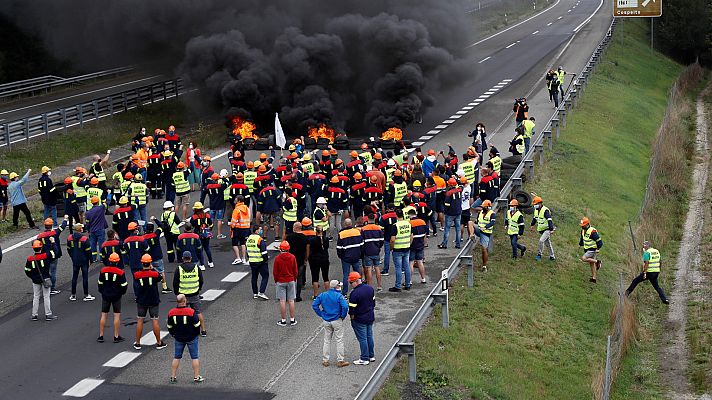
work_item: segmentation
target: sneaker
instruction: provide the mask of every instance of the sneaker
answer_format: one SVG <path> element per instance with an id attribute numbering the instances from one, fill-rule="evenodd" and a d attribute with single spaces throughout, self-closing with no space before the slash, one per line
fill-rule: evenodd
<path id="1" fill-rule="evenodd" d="M 443 244 L 439 244 L 437 247 L 440 249 L 447 249 L 447 245 Z"/>
<path id="2" fill-rule="evenodd" d="M 427 280 L 425 279 L 421 279 L 421 284 L 426 284 L 427 282 Z"/>
<path id="3" fill-rule="evenodd" d="M 167 347 L 167 344 L 165 342 L 161 341 L 160 343 L 156 344 L 156 349 L 159 350 Z"/>
<path id="4" fill-rule="evenodd" d="M 550 261 L 554 261 L 557 259 L 553 256 L 550 256 L 549 259 Z"/>
<path id="5" fill-rule="evenodd" d="M 172 292 L 168 287 L 164 287 L 166 288 L 163 288 L 161 292 L 164 294 L 167 294 Z"/>
<path id="6" fill-rule="evenodd" d="M 177 377 L 170 377 L 169 382 L 173 384 L 177 383 Z"/>
<path id="7" fill-rule="evenodd" d="M 669 305 L 670 303 L 671 302 L 667 299 L 663 300 L 662 299 L 663 304 Z"/>
<path id="8" fill-rule="evenodd" d="M 70 295 L 69 300 L 71 301 L 75 301 L 77 300 L 76 295 Z"/>
<path id="9" fill-rule="evenodd" d="M 409 291 L 411 288 L 411 286 L 405 286 L 404 285 L 403 290 Z"/>
<path id="10" fill-rule="evenodd" d="M 440 231 L 444 231 L 445 230 L 444 227 L 440 227 Z"/>
<path id="11" fill-rule="evenodd" d="M 204 330 L 200 332 L 200 336 L 203 337 L 207 337 L 207 331 Z"/>
<path id="12" fill-rule="evenodd" d="M 121 336 L 117 336 L 119 337 L 114 337 L 113 342 L 115 343 L 119 343 L 124 341 L 125 339 Z"/>
<path id="13" fill-rule="evenodd" d="M 209 262 L 208 265 L 209 268 L 214 268 L 214 264 L 213 262 Z"/>
<path id="14" fill-rule="evenodd" d="M 353 364 L 356 365 L 369 365 L 369 361 L 367 360 L 363 360 L 360 359 L 353 361 Z"/>
<path id="15" fill-rule="evenodd" d="M 38 316 L 36 315 L 32 315 L 31 317 L 31 321 L 38 321 Z"/>
<path id="16" fill-rule="evenodd" d="M 322 361 L 322 366 L 327 367 L 331 366 L 330 365 L 329 361 Z"/>
<path id="17" fill-rule="evenodd" d="M 541 255 L 537 255 L 535 258 L 536 261 L 541 261 Z"/>
<path id="18" fill-rule="evenodd" d="M 85 301 L 86 302 L 95 300 L 95 297 L 89 294 L 88 294 L 84 296 L 83 301 Z"/>
<path id="19" fill-rule="evenodd" d="M 375 363 L 376 359 L 375 357 L 371 357 L 370 359 L 369 357 L 369 362 L 373 363 L 374 361 Z"/>
<path id="20" fill-rule="evenodd" d="M 263 293 L 259 293 L 258 292 L 257 297 L 264 300 L 269 300 L 269 297 Z"/>
<path id="21" fill-rule="evenodd" d="M 390 275 L 388 271 L 384 272 L 381 272 L 381 276 L 388 276 Z"/>
<path id="22" fill-rule="evenodd" d="M 378 286 L 377 288 L 377 292 L 381 292 L 383 290 L 381 286 Z"/>
<path id="23" fill-rule="evenodd" d="M 390 292 L 401 292 L 401 289 L 400 288 L 392 287 L 387 290 Z"/>
<path id="24" fill-rule="evenodd" d="M 62 291 L 55 289 L 54 289 L 50 291 L 50 295 L 55 295 L 60 293 Z"/>
<path id="25" fill-rule="evenodd" d="M 525 246 L 524 248 L 520 250 L 520 257 L 523 257 L 527 249 Z"/>
<path id="26" fill-rule="evenodd" d="M 596 269 L 598 270 L 600 269 L 602 265 L 602 261 L 601 260 L 597 260 L 596 263 Z"/>
<path id="27" fill-rule="evenodd" d="M 293 326 L 297 325 L 298 321 L 297 323 L 297 320 L 293 319 L 290 320 L 290 325 Z"/>
<path id="28" fill-rule="evenodd" d="M 253 299 L 257 299 L 258 298 L 258 294 L 253 294 Z"/>
<path id="29" fill-rule="evenodd" d="M 142 347 L 140 343 L 136 343 L 136 341 L 133 345 L 134 349 L 139 350 L 141 350 Z"/>
<path id="30" fill-rule="evenodd" d="M 99 336 L 96 340 L 97 342 L 102 343 L 104 342 L 104 338 L 103 336 Z"/>
<path id="31" fill-rule="evenodd" d="M 216 237 L 219 239 L 225 239 L 227 236 L 224 234 L 220 234 Z"/>
<path id="32" fill-rule="evenodd" d="M 341 361 L 337 362 L 337 368 L 342 368 L 347 366 L 350 365 L 350 362 L 346 361 Z"/>
<path id="33" fill-rule="evenodd" d="M 199 375 L 200 376 L 194 377 L 194 383 L 201 383 L 205 381 L 204 377 L 203 377 Z"/>
<path id="34" fill-rule="evenodd" d="M 206 269 L 204 265 L 203 266 L 202 264 L 198 266 L 201 271 L 205 271 L 205 269 Z"/>
<path id="35" fill-rule="evenodd" d="M 287 325 L 287 324 L 286 320 L 279 320 L 277 323 L 278 326 L 286 327 Z"/>
<path id="36" fill-rule="evenodd" d="M 45 315 L 45 320 L 48 321 L 52 321 L 58 319 L 58 316 L 51 314 L 46 316 Z"/>
<path id="37" fill-rule="evenodd" d="M 249 260 L 247 259 L 243 259 L 242 262 L 243 265 L 249 265 Z"/>
<path id="38" fill-rule="evenodd" d="M 594 278 L 590 278 L 590 279 L 589 281 L 593 283 L 597 283 L 597 280 Z"/>
<path id="39" fill-rule="evenodd" d="M 241 259 L 237 258 L 230 264 L 235 265 L 237 265 L 241 263 Z"/>

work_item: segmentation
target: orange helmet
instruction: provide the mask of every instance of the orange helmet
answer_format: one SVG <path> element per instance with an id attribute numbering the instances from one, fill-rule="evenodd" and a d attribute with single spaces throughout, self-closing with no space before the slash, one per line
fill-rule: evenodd
<path id="1" fill-rule="evenodd" d="M 361 149 L 364 150 L 368 150 L 368 144 L 366 143 L 362 143 L 361 145 Z"/>
<path id="2" fill-rule="evenodd" d="M 261 172 L 266 172 L 267 169 L 265 165 L 261 165 L 258 167 L 258 171 Z"/>
<path id="3" fill-rule="evenodd" d="M 93 177 L 92 179 L 91 177 L 90 184 L 94 185 L 98 185 L 99 183 L 99 179 L 97 177 Z"/>
<path id="4" fill-rule="evenodd" d="M 533 200 L 532 199 L 532 204 L 539 204 L 543 202 L 542 198 L 538 196 L 535 196 Z"/>
<path id="5" fill-rule="evenodd" d="M 381 153 L 380 152 L 376 152 L 378 153 L 375 153 L 373 157 L 374 157 L 374 159 L 378 160 L 382 160 L 382 156 L 383 157 Z"/>
<path id="6" fill-rule="evenodd" d="M 337 155 L 338 153 L 336 149 L 331 149 L 330 152 L 331 155 Z"/>
<path id="7" fill-rule="evenodd" d="M 175 127 L 172 125 L 171 124 L 168 128 L 169 131 L 175 131 Z"/>
<path id="8" fill-rule="evenodd" d="M 131 231 L 138 229 L 138 224 L 135 222 L 130 222 L 128 225 L 128 230 Z"/>
<path id="9" fill-rule="evenodd" d="M 289 156 L 290 159 L 296 159 L 298 158 L 298 154 L 296 152 L 292 152 Z"/>
<path id="10" fill-rule="evenodd" d="M 279 249 L 282 251 L 286 252 L 290 250 L 290 246 L 289 242 L 285 241 L 282 241 L 279 246 Z"/>
<path id="11" fill-rule="evenodd" d="M 461 176 L 463 177 L 460 177 L 460 183 L 465 185 L 468 184 L 468 181 L 466 177 L 465 176 Z"/>
<path id="12" fill-rule="evenodd" d="M 339 165 L 343 164 L 343 160 L 339 158 L 338 157 L 335 161 L 335 165 Z"/>
<path id="13" fill-rule="evenodd" d="M 393 173 L 394 176 L 400 176 L 398 177 L 402 176 L 402 171 L 400 169 L 396 169 Z"/>
<path id="14" fill-rule="evenodd" d="M 247 164 L 247 168 L 249 169 L 253 169 L 254 167 L 254 162 L 252 161 L 248 161 Z"/>
<path id="15" fill-rule="evenodd" d="M 301 225 L 305 227 L 311 226 L 312 224 L 312 220 L 310 218 L 306 217 L 304 217 L 301 221 Z"/>
<path id="16" fill-rule="evenodd" d="M 358 157 L 358 153 L 355 151 L 351 151 L 350 155 L 352 158 L 356 158 Z"/>
<path id="17" fill-rule="evenodd" d="M 323 150 L 322 153 L 322 157 L 328 157 L 330 154 L 328 150 Z"/>
<path id="18" fill-rule="evenodd" d="M 433 156 L 436 155 L 435 150 L 433 149 L 429 149 L 427 152 L 428 157 L 429 156 Z"/>
<path id="19" fill-rule="evenodd" d="M 237 149 L 234 153 L 234 157 L 237 158 L 241 157 L 242 155 L 240 151 L 238 150 Z"/>
<path id="20" fill-rule="evenodd" d="M 182 169 L 185 168 L 185 164 L 181 161 L 179 163 L 178 161 L 177 167 L 178 169 Z"/>
<path id="21" fill-rule="evenodd" d="M 213 180 L 218 180 L 219 178 L 219 174 L 217 173 L 213 173 L 210 178 Z"/>
<path id="22" fill-rule="evenodd" d="M 46 218 L 44 221 L 44 225 L 47 226 L 51 226 L 55 223 L 54 222 L 52 218 Z"/>
<path id="23" fill-rule="evenodd" d="M 519 204 L 518 200 L 514 199 L 513 199 L 509 202 L 509 206 L 515 206 L 515 207 L 519 205 Z"/>
<path id="24" fill-rule="evenodd" d="M 447 185 L 453 186 L 457 185 L 457 181 L 453 178 L 450 178 L 447 183 L 449 184 Z"/>
<path id="25" fill-rule="evenodd" d="M 133 178 L 134 176 L 131 172 L 127 172 L 124 177 L 125 179 L 129 180 Z"/>
<path id="26" fill-rule="evenodd" d="M 359 272 L 353 271 L 349 273 L 348 278 L 349 283 L 353 282 L 359 279 L 361 279 L 361 276 Z"/>
<path id="27" fill-rule="evenodd" d="M 239 172 L 235 175 L 237 180 L 241 180 L 244 179 L 244 174 L 241 172 Z"/>
<path id="28" fill-rule="evenodd" d="M 64 184 L 72 184 L 72 179 L 70 177 L 66 177 L 64 180 Z"/>
<path id="29" fill-rule="evenodd" d="M 212 159 L 211 156 L 205 156 L 204 158 L 203 156 L 203 160 L 209 162 L 211 162 Z"/>
<path id="30" fill-rule="evenodd" d="M 261 153 L 259 156 L 260 160 L 264 161 L 264 159 L 265 161 L 268 157 L 266 153 Z"/>
<path id="31" fill-rule="evenodd" d="M 378 182 L 378 179 L 376 175 L 372 175 L 369 179 L 370 183 L 375 184 Z"/>
<path id="32" fill-rule="evenodd" d="M 31 247 L 34 249 L 39 249 L 43 247 L 42 242 L 39 240 L 34 240 L 32 243 Z"/>
<path id="33" fill-rule="evenodd" d="M 108 258 L 109 262 L 117 263 L 120 261 L 120 257 L 117 253 L 113 252 Z"/>
<path id="34" fill-rule="evenodd" d="M 330 180 L 331 183 L 337 183 L 339 182 L 339 178 L 336 176 L 332 176 L 332 178 Z"/>
<path id="35" fill-rule="evenodd" d="M 353 176 L 354 180 L 359 180 L 363 179 L 363 177 L 361 173 L 360 172 L 356 172 Z"/>
<path id="36" fill-rule="evenodd" d="M 590 222 L 588 218 L 587 217 L 583 217 L 580 221 L 580 224 L 578 224 L 582 227 L 590 224 Z"/>
<path id="37" fill-rule="evenodd" d="M 481 205 L 483 207 L 491 207 L 492 205 L 491 201 L 489 200 L 484 200 Z"/>
<path id="38" fill-rule="evenodd" d="M 97 196 L 92 196 L 90 200 L 91 204 L 95 205 L 100 203 L 100 198 Z"/>
<path id="39" fill-rule="evenodd" d="M 151 255 L 147 254 L 145 254 L 141 257 L 140 262 L 143 263 L 150 263 L 153 261 Z"/>

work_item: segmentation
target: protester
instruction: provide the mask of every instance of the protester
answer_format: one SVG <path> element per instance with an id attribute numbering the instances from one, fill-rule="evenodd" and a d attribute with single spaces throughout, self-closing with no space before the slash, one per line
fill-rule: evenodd
<path id="1" fill-rule="evenodd" d="M 167 325 L 169 334 L 173 337 L 175 342 L 174 349 L 174 357 L 171 366 L 171 372 L 170 383 L 177 383 L 177 371 L 186 346 L 188 347 L 194 376 L 193 383 L 201 383 L 205 380 L 200 374 L 199 349 L 199 341 L 198 337 L 200 328 L 199 312 L 187 306 L 187 300 L 185 295 L 180 294 L 176 296 L 177 303 L 177 307 L 170 310 L 167 319 Z"/>
<path id="2" fill-rule="evenodd" d="M 341 293 L 341 283 L 337 280 L 333 280 L 329 282 L 329 290 L 322 293 L 313 300 L 312 307 L 316 314 L 323 320 L 322 325 L 324 328 L 324 337 L 322 351 L 322 364 L 325 368 L 330 366 L 330 349 L 332 340 L 336 340 L 337 367 L 342 368 L 351 364 L 345 360 L 343 336 L 344 334 L 344 325 L 343 321 L 349 311 L 349 305 L 344 297 Z"/>
<path id="3" fill-rule="evenodd" d="M 19 176 L 16 172 L 10 172 L 9 177 L 10 181 L 8 187 L 9 200 L 13 208 L 13 226 L 18 228 L 19 211 L 23 212 L 30 228 L 39 229 L 34 223 L 29 209 L 27 205 L 27 200 L 22 186 L 27 180 L 32 169 L 28 169 L 24 176 L 18 180 Z"/>
<path id="4" fill-rule="evenodd" d="M 44 252 L 42 244 L 39 240 L 34 240 L 31 247 L 35 253 L 27 258 L 24 270 L 26 275 L 31 279 L 33 287 L 33 297 L 31 319 L 33 321 L 38 321 L 39 299 L 42 295 L 44 306 L 45 320 L 50 321 L 57 319 L 57 316 L 52 313 L 51 308 L 50 294 L 51 282 L 49 270 L 49 263 L 54 257 L 54 251 Z"/>
<path id="5" fill-rule="evenodd" d="M 142 350 L 141 339 L 143 332 L 144 319 L 147 315 L 151 318 L 152 328 L 156 341 L 156 349 L 163 349 L 168 345 L 161 340 L 159 321 L 159 312 L 160 296 L 158 286 L 162 280 L 161 275 L 153 269 L 151 256 L 147 254 L 141 258 L 142 269 L 133 273 L 133 278 L 137 285 L 138 289 L 136 293 L 137 315 L 136 338 L 133 346 L 135 350 Z"/>
<path id="6" fill-rule="evenodd" d="M 289 252 L 294 255 L 297 263 L 298 271 L 296 286 L 296 295 L 295 302 L 302 302 L 301 291 L 306 279 L 306 261 L 308 258 L 308 238 L 302 233 L 302 226 L 300 222 L 294 222 L 293 227 L 284 239 L 289 243 L 290 247 Z"/>
<path id="7" fill-rule="evenodd" d="M 62 292 L 56 288 L 58 260 L 62 257 L 62 254 L 60 240 L 60 234 L 68 225 L 68 218 L 65 214 L 62 224 L 58 226 L 56 226 L 56 222 L 50 218 L 45 219 L 44 223 L 45 231 L 44 231 L 37 235 L 36 239 L 42 243 L 44 253 L 54 252 L 54 256 L 48 261 L 51 284 L 50 294 L 55 295 Z"/>
<path id="8" fill-rule="evenodd" d="M 362 282 L 359 272 L 351 272 L 348 277 L 349 283 L 353 289 L 348 301 L 349 313 L 351 320 L 351 324 L 360 346 L 360 358 L 352 362 L 356 365 L 367 365 L 371 362 L 375 362 L 373 330 L 373 324 L 375 320 L 374 310 L 375 308 L 375 294 L 372 287 Z"/>
<path id="9" fill-rule="evenodd" d="M 276 296 L 279 301 L 279 306 L 281 319 L 276 324 L 280 326 L 287 326 L 286 316 L 287 310 L 287 303 L 289 303 L 290 325 L 297 325 L 295 317 L 296 313 L 295 307 L 296 289 L 296 282 L 298 275 L 298 271 L 297 262 L 295 256 L 289 253 L 290 249 L 290 244 L 286 241 L 282 241 L 279 246 L 280 253 L 275 257 L 272 274 L 276 285 Z"/>
<path id="10" fill-rule="evenodd" d="M 251 285 L 254 299 L 259 298 L 263 300 L 269 300 L 269 298 L 265 293 L 267 287 L 269 275 L 268 262 L 268 254 L 266 242 L 262 236 L 264 233 L 261 225 L 255 224 L 252 229 L 252 234 L 246 239 L 246 248 L 249 258 L 249 262 L 251 269 Z M 259 290 L 257 284 L 258 274 L 261 278 Z"/>
<path id="11" fill-rule="evenodd" d="M 73 266 L 72 285 L 71 294 L 69 298 L 70 301 L 76 301 L 76 290 L 77 282 L 80 271 L 82 275 L 82 284 L 84 296 L 83 301 L 92 301 L 96 298 L 89 293 L 88 282 L 88 275 L 89 265 L 92 259 L 92 251 L 87 237 L 82 234 L 84 226 L 79 223 L 74 225 L 73 229 L 73 233 L 68 236 L 67 241 L 67 251 L 72 261 Z"/>
<path id="12" fill-rule="evenodd" d="M 92 253 L 91 262 L 93 263 L 98 261 L 100 250 L 105 240 L 105 232 L 108 227 L 105 216 L 106 208 L 105 204 L 100 202 L 99 197 L 93 196 L 90 201 L 93 207 L 87 211 L 85 215 L 87 230 L 89 233 L 89 241 Z"/>
<path id="13" fill-rule="evenodd" d="M 99 336 L 96 342 L 104 343 L 104 335 L 106 322 L 109 311 L 113 309 L 113 343 L 123 342 L 124 338 L 120 336 L 121 316 L 121 302 L 122 296 L 127 292 L 128 284 L 123 269 L 117 267 L 121 257 L 116 253 L 112 253 L 108 258 L 108 263 L 100 270 L 98 282 L 99 292 L 102 298 L 101 314 L 99 328 Z"/>
<path id="14" fill-rule="evenodd" d="M 346 218 L 343 223 L 344 227 L 338 234 L 337 247 L 337 255 L 341 261 L 344 281 L 347 281 L 350 271 L 357 272 L 361 272 L 361 265 L 363 242 L 363 237 L 360 230 L 353 227 L 351 218 Z M 344 287 L 341 292 L 346 295 L 349 289 Z"/>
<path id="15" fill-rule="evenodd" d="M 172 285 L 174 294 L 179 295 L 185 295 L 188 306 L 198 312 L 201 328 L 200 333 L 203 337 L 207 336 L 206 325 L 202 313 L 200 295 L 204 282 L 203 273 L 192 260 L 192 256 L 189 251 L 185 251 L 182 255 L 183 262 L 178 266 L 174 272 Z M 161 279 L 165 279 L 164 275 Z"/>

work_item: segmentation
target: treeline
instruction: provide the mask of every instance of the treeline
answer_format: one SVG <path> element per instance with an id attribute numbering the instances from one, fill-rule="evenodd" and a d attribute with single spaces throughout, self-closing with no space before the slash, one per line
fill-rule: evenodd
<path id="1" fill-rule="evenodd" d="M 655 30 L 654 35 L 655 47 L 684 64 L 689 64 L 698 60 L 707 67 L 712 67 L 712 0 L 656 0 L 663 1 L 663 16 L 655 19 Z"/>
<path id="2" fill-rule="evenodd" d="M 22 31 L 10 20 L 5 16 L 0 14 L 0 83 L 17 81 L 45 75 L 70 76 L 73 72 L 69 62 L 58 60 L 48 52 L 39 38 L 29 35 Z"/>

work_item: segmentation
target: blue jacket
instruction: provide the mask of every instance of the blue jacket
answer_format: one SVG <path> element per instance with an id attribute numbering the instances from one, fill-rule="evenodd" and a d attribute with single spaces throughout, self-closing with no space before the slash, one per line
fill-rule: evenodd
<path id="1" fill-rule="evenodd" d="M 353 321 L 364 324 L 372 324 L 375 319 L 374 311 L 375 305 L 375 293 L 373 287 L 367 284 L 363 283 L 351 291 L 348 302 L 349 310 L 349 314 L 353 316 Z"/>
<path id="2" fill-rule="evenodd" d="M 27 180 L 29 176 L 30 171 L 28 170 L 24 176 L 18 180 L 12 181 L 9 183 L 8 188 L 9 199 L 12 206 L 17 206 L 27 202 L 24 191 L 22 186 Z"/>
<path id="3" fill-rule="evenodd" d="M 322 293 L 312 302 L 312 307 L 316 314 L 325 321 L 329 322 L 345 318 L 348 312 L 348 304 L 345 298 L 339 290 L 333 288 L 328 291 Z"/>
<path id="4" fill-rule="evenodd" d="M 86 219 L 87 231 L 91 233 L 97 232 L 101 232 L 105 231 L 108 227 L 108 222 L 107 224 L 105 214 L 106 208 L 102 203 L 101 205 L 95 206 L 93 208 L 86 212 L 85 217 Z"/>
<path id="5" fill-rule="evenodd" d="M 92 251 L 87 236 L 82 235 L 81 233 L 76 232 L 69 235 L 67 239 L 67 249 L 71 259 L 72 259 L 73 265 L 77 266 L 88 265 L 92 258 Z"/>

